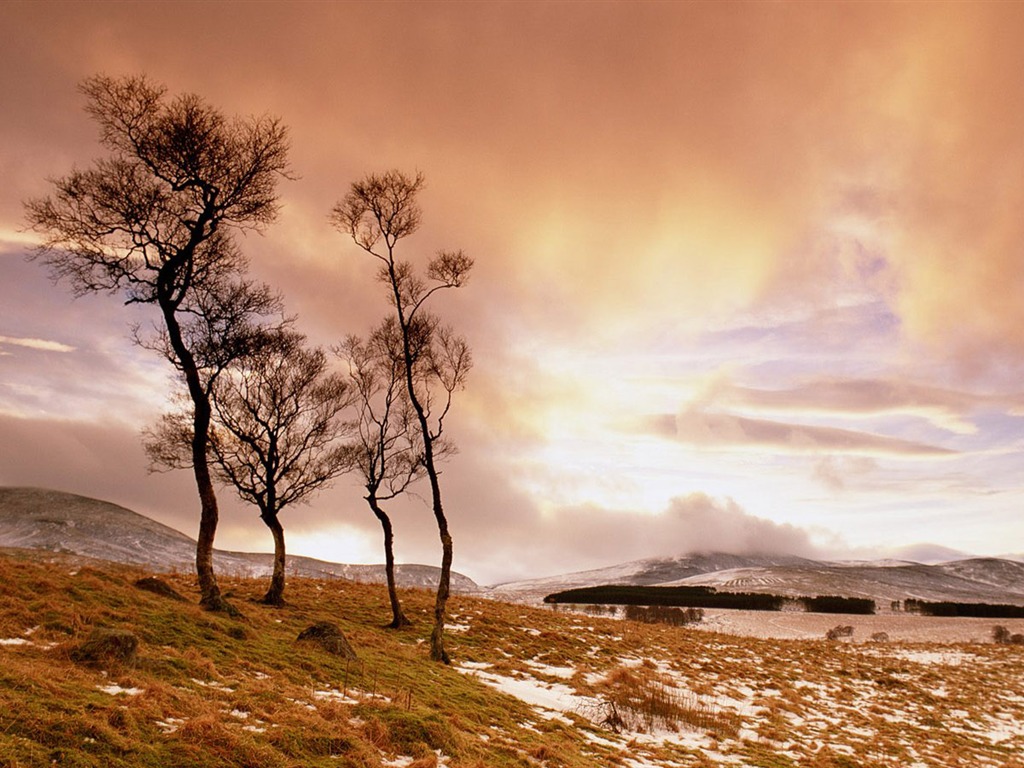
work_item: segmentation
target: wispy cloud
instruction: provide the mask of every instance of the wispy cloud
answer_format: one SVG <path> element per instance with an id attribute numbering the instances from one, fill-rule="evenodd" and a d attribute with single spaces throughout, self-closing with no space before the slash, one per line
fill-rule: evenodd
<path id="1" fill-rule="evenodd" d="M 17 246 L 35 246 L 40 244 L 41 240 L 39 236 L 34 233 L 7 227 L 0 225 L 0 243 L 4 243 Z"/>
<path id="2" fill-rule="evenodd" d="M 741 408 L 748 412 L 835 416 L 908 415 L 922 418 L 943 429 L 962 434 L 973 434 L 978 430 L 970 415 L 979 408 L 1000 408 L 1012 413 L 1024 409 L 1024 394 L 999 394 L 977 393 L 940 388 L 908 380 L 873 378 L 859 379 L 822 376 L 806 379 L 791 387 L 772 389 L 741 386 L 725 378 L 715 379 L 702 395 L 702 403 Z"/>
<path id="3" fill-rule="evenodd" d="M 841 453 L 873 456 L 932 457 L 956 454 L 953 450 L 929 444 L 861 431 L 825 426 L 787 423 L 747 417 L 728 413 L 718 413 L 693 410 L 676 415 L 665 415 L 654 417 L 648 422 L 651 432 L 699 447 L 767 449 L 797 453 Z"/>
<path id="4" fill-rule="evenodd" d="M 0 335 L 0 346 L 5 345 L 17 346 L 37 350 L 51 352 L 66 353 L 75 351 L 76 347 L 54 341 L 35 338 L 23 338 L 4 336 Z"/>

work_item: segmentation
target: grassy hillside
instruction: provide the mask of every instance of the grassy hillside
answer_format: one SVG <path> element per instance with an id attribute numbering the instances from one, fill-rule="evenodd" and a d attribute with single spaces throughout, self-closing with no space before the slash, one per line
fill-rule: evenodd
<path id="1" fill-rule="evenodd" d="M 0 607 L 0 766 L 261 766 L 299 766 L 432 768 L 643 766 L 1016 766 L 1024 749 L 1024 655 L 1021 648 L 988 644 L 938 646 L 759 640 L 594 618 L 464 597 L 453 597 L 449 649 L 460 670 L 427 660 L 430 593 L 410 591 L 403 595 L 415 627 L 397 632 L 380 628 L 388 618 L 383 587 L 296 579 L 288 583 L 289 606 L 278 610 L 253 603 L 266 589 L 262 581 L 223 579 L 223 586 L 244 615 L 238 619 L 199 611 L 191 575 L 161 577 L 188 599 L 182 603 L 133 586 L 143 571 L 38 552 L 8 550 L 0 554 L 0 576 L 5 596 Z M 92 665 L 74 660 L 87 636 L 97 627 L 130 630 L 140 640 L 135 662 Z M 337 622 L 360 657 L 353 663 L 296 637 L 319 620 Z"/>

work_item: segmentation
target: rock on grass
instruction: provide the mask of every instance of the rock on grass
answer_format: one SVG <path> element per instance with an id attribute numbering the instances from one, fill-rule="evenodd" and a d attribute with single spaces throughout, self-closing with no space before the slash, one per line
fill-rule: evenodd
<path id="1" fill-rule="evenodd" d="M 319 622 L 302 631 L 298 636 L 297 641 L 307 641 L 314 642 L 328 652 L 352 660 L 357 660 L 357 655 L 338 626 L 329 622 Z"/>
<path id="2" fill-rule="evenodd" d="M 134 665 L 139 642 L 138 637 L 133 633 L 126 630 L 98 628 L 92 631 L 82 644 L 70 651 L 70 658 L 77 663 L 98 665 L 113 664 Z"/>
<path id="3" fill-rule="evenodd" d="M 153 577 L 145 577 L 137 580 L 134 585 L 138 588 L 173 600 L 184 602 L 185 598 L 168 584 L 159 578 Z"/>

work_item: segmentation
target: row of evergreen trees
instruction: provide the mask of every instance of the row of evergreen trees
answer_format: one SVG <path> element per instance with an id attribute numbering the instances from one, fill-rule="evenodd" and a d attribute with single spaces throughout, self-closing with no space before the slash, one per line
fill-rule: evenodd
<path id="1" fill-rule="evenodd" d="M 876 608 L 875 601 L 868 599 L 836 596 L 790 597 L 763 593 L 721 592 L 706 586 L 679 586 L 603 585 L 599 586 L 577 588 L 554 593 L 545 597 L 545 603 L 564 603 L 637 606 L 663 606 L 730 609 L 764 611 L 780 611 L 791 605 L 796 605 L 806 612 L 874 615 Z"/>

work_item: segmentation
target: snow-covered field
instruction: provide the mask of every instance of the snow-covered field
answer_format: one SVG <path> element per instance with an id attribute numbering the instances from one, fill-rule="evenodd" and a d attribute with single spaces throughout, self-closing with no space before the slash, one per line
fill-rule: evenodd
<path id="1" fill-rule="evenodd" d="M 722 632 L 747 637 L 787 639 L 801 639 L 822 638 L 829 629 L 838 625 L 848 625 L 854 628 L 853 642 L 869 641 L 877 633 L 885 633 L 891 641 L 922 643 L 946 643 L 987 642 L 991 640 L 993 625 L 1004 625 L 1012 633 L 1024 633 L 1024 620 L 1018 619 L 945 618 L 903 614 L 851 615 L 840 615 L 794 612 L 767 612 L 711 609 L 705 611 L 704 621 L 693 627 L 701 630 Z"/>
<path id="2" fill-rule="evenodd" d="M 885 635 L 886 640 L 917 643 L 978 643 L 991 641 L 993 626 L 998 625 L 1005 626 L 1011 634 L 1024 634 L 1024 619 L 950 618 L 901 613 L 883 613 L 872 615 L 855 615 L 810 613 L 799 611 L 757 611 L 722 609 L 705 609 L 703 622 L 690 625 L 691 629 L 753 638 L 794 639 L 823 639 L 828 630 L 839 625 L 853 626 L 852 642 L 877 641 L 879 635 Z M 551 610 L 589 615 L 593 609 L 587 606 L 560 605 L 551 607 Z M 610 613 L 611 607 L 603 607 L 598 615 L 621 616 L 621 608 L 614 615 Z"/>
<path id="3" fill-rule="evenodd" d="M 458 670 L 526 706 L 525 726 L 543 730 L 557 723 L 582 730 L 595 763 L 633 768 L 672 768 L 686 766 L 832 766 L 931 768 L 935 766 L 1024 766 L 1024 649 L 991 643 L 992 619 L 945 619 L 902 615 L 858 616 L 709 610 L 707 623 L 699 629 L 661 627 L 566 612 L 560 617 L 570 623 L 560 636 L 524 624 L 515 638 L 459 664 Z M 824 641 L 824 631 L 840 622 L 855 626 L 853 641 Z M 477 616 L 465 614 L 457 618 L 469 637 L 478 629 Z M 1014 632 L 1024 631 L 1024 621 L 1000 622 Z M 880 631 L 890 635 L 889 641 L 869 638 Z"/>

